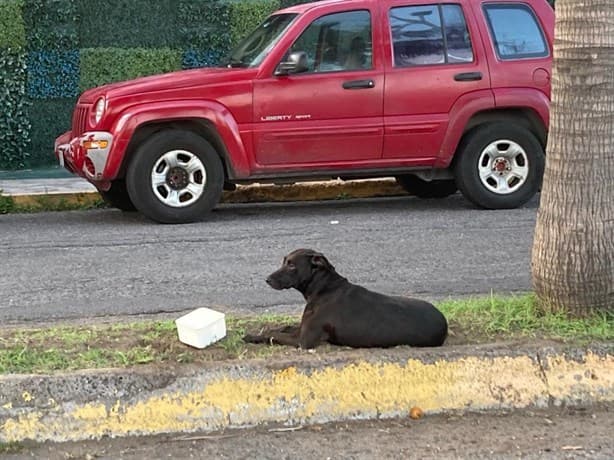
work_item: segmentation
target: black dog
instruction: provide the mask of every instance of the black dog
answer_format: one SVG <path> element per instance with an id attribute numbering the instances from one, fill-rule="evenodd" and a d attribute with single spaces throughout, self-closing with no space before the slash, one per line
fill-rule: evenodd
<path id="1" fill-rule="evenodd" d="M 308 249 L 297 249 L 284 258 L 282 267 L 270 275 L 265 281 L 276 290 L 294 288 L 303 294 L 307 302 L 299 326 L 281 328 L 257 335 L 245 335 L 244 341 L 254 343 L 266 343 L 299 346 L 303 349 L 314 349 L 322 340 L 337 345 L 356 347 L 390 347 L 400 345 L 408 345 L 420 347 L 441 346 L 447 337 L 447 322 L 443 314 L 431 304 L 425 301 L 397 296 L 388 296 L 368 290 L 352 283 L 338 274 L 330 263 L 321 253 Z"/>

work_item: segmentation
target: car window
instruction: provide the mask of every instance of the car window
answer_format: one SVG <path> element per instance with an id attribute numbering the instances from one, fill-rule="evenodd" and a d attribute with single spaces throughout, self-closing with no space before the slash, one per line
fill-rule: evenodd
<path id="1" fill-rule="evenodd" d="M 473 54 L 471 42 L 462 8 L 458 5 L 452 4 L 393 7 L 389 14 L 395 66 L 408 66 L 468 62 L 473 62 Z"/>
<path id="2" fill-rule="evenodd" d="M 229 67 L 256 67 L 261 63 L 275 45 L 281 38 L 296 16 L 295 14 L 281 14 L 271 16 L 262 23 L 250 34 L 242 40 L 223 63 Z"/>
<path id="3" fill-rule="evenodd" d="M 317 19 L 304 31 L 291 47 L 290 52 L 302 51 L 307 54 L 308 66 L 307 72 L 325 72 L 355 70 L 372 68 L 372 51 L 371 18 L 369 11 L 359 10 L 327 15 Z"/>
<path id="4" fill-rule="evenodd" d="M 532 10 L 527 5 L 519 4 L 488 4 L 484 6 L 490 32 L 499 59 L 516 59 L 548 56 L 549 52 L 543 33 Z"/>
<path id="5" fill-rule="evenodd" d="M 471 42 L 466 22 L 462 9 L 459 5 L 442 5 L 442 14 L 445 34 L 445 38 L 447 57 L 447 62 L 451 63 L 466 62 L 473 62 L 473 54 Z"/>

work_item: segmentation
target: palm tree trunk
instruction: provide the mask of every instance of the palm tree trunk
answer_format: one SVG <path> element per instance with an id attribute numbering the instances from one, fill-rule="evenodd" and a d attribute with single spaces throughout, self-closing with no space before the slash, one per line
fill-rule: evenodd
<path id="1" fill-rule="evenodd" d="M 581 316 L 596 310 L 614 311 L 614 0 L 556 0 L 555 45 L 550 130 L 540 208 L 538 212 L 532 257 L 532 272 L 534 288 L 542 306 L 549 310 L 561 310 Z"/>

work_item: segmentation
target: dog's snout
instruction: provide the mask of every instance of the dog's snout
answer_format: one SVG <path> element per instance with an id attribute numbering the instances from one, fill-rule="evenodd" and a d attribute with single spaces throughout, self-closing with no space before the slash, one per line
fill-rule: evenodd
<path id="1" fill-rule="evenodd" d="M 266 283 L 271 287 L 276 290 L 280 290 L 286 288 L 285 283 L 283 279 L 284 278 L 283 274 L 278 271 L 276 271 L 269 275 L 265 280 Z"/>

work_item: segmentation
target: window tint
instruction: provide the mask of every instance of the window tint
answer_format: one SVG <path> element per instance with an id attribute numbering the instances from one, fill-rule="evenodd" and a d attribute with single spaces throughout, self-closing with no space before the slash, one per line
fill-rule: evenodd
<path id="1" fill-rule="evenodd" d="M 460 5 L 442 5 L 442 12 L 446 41 L 447 54 L 448 62 L 452 63 L 465 62 L 473 62 L 473 57 L 472 46 L 464 16 Z"/>
<path id="2" fill-rule="evenodd" d="M 443 5 L 428 5 L 392 8 L 389 15 L 393 46 L 394 62 L 396 66 L 406 66 L 466 62 L 473 62 L 473 54 L 469 34 L 462 10 L 459 5 L 447 4 Z"/>
<path id="3" fill-rule="evenodd" d="M 290 52 L 303 51 L 307 54 L 309 72 L 325 72 L 351 70 L 368 69 L 372 68 L 372 51 L 371 18 L 369 12 L 360 10 L 327 15 L 317 19 L 304 31 L 291 47 Z"/>
<path id="4" fill-rule="evenodd" d="M 547 56 L 549 52 L 541 29 L 532 11 L 528 6 L 519 4 L 512 5 L 498 4 L 484 5 L 490 31 L 499 59 L 514 59 Z"/>
<path id="5" fill-rule="evenodd" d="M 253 32 L 240 42 L 238 46 L 233 50 L 226 62 L 229 67 L 251 67 L 258 66 L 268 54 L 276 43 L 280 40 L 284 32 L 295 18 L 295 14 L 282 14 L 271 16 L 258 26 Z"/>

